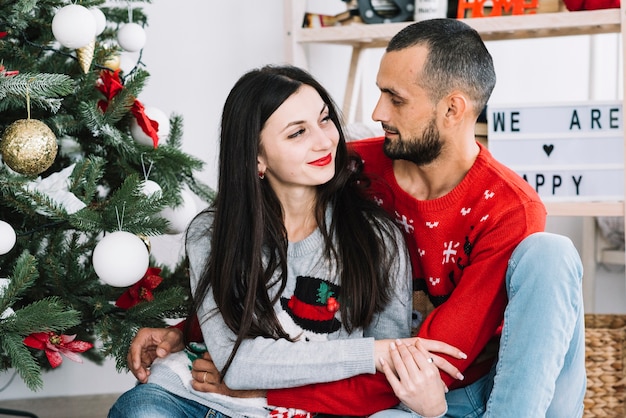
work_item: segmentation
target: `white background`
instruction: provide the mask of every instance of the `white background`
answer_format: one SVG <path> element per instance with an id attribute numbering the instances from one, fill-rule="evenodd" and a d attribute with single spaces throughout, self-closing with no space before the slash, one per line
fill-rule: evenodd
<path id="1" fill-rule="evenodd" d="M 184 116 L 184 150 L 207 162 L 201 178 L 214 188 L 216 183 L 217 143 L 221 108 L 229 90 L 239 76 L 249 69 L 266 64 L 284 62 L 282 0 L 248 0 L 226 1 L 186 0 L 155 0 L 153 4 L 143 6 L 150 17 L 143 60 L 152 77 L 139 99 L 147 106 L 156 107 L 169 114 L 173 112 Z M 492 97 L 491 103 L 522 103 L 579 101 L 591 98 L 609 100 L 620 98 L 621 84 L 616 81 L 620 62 L 617 34 L 514 41 L 494 41 L 487 45 L 493 55 L 499 80 Z M 100 367 L 90 363 L 78 364 L 65 360 L 58 370 L 44 375 L 44 390 L 33 393 L 24 386 L 19 376 L 0 394 L 0 399 L 110 393 L 120 393 L 135 384 L 132 376 L 117 373 L 113 362 L 109 361 Z M 342 103 L 350 50 L 345 47 L 316 46 L 309 47 L 310 70 L 329 89 L 337 102 Z M 376 50 L 365 53 L 368 64 L 364 72 L 363 119 L 368 120 L 378 94 L 373 81 L 381 52 Z M 167 263 L 180 255 L 180 235 L 152 240 L 155 255 Z M 577 245 L 580 241 L 580 220 L 576 218 L 552 218 L 548 228 L 569 235 Z M 346 9 L 342 0 L 315 0 L 315 11 L 333 13 Z M 13 371 L 0 372 L 0 388 L 10 380 Z M 590 47 L 595 44 L 595 59 Z M 125 62 L 131 62 L 133 57 L 125 57 Z"/>

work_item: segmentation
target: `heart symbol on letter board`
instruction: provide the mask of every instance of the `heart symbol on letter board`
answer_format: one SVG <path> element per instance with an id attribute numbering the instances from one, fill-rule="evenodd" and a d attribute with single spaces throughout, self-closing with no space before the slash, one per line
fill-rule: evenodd
<path id="1" fill-rule="evenodd" d="M 554 145 L 552 144 L 548 145 L 543 145 L 543 149 L 547 156 L 549 157 L 554 148 Z"/>

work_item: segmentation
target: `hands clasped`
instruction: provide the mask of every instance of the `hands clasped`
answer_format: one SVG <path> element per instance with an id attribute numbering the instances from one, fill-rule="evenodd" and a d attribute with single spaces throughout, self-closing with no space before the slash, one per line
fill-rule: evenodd
<path id="1" fill-rule="evenodd" d="M 443 353 L 459 359 L 464 359 L 468 357 L 459 350 L 443 342 L 418 338 L 391 341 L 387 341 L 389 348 L 388 352 L 378 357 L 380 370 L 385 374 L 397 397 L 408 407 L 426 416 L 439 416 L 447 410 L 445 395 L 447 388 L 441 379 L 440 369 L 458 379 L 462 380 L 463 376 L 458 369 L 445 359 L 434 352 Z"/>

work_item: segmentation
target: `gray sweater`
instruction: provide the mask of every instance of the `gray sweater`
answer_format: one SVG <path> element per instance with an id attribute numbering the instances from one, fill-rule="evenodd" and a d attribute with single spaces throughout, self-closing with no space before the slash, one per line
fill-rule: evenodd
<path id="1" fill-rule="evenodd" d="M 339 311 L 329 315 L 324 304 L 328 295 L 332 296 L 338 288 L 336 269 L 323 256 L 323 240 L 321 232 L 316 230 L 304 240 L 288 244 L 288 283 L 274 308 L 283 328 L 293 337 L 299 337 L 295 343 L 285 340 L 259 337 L 246 340 L 242 343 L 225 377 L 225 383 L 232 389 L 264 389 L 285 388 L 339 380 L 366 373 L 375 373 L 374 339 L 409 337 L 410 333 L 412 300 L 410 263 L 401 233 L 391 225 L 400 249 L 400 254 L 390 267 L 394 287 L 390 303 L 377 316 L 369 327 L 348 333 L 342 325 Z M 232 417 L 266 417 L 272 408 L 266 404 L 265 398 L 244 399 L 194 391 L 190 386 L 191 376 L 190 369 L 192 358 L 184 352 L 169 355 L 164 361 L 155 361 L 151 369 L 150 382 L 158 384 L 176 395 L 199 402 Z M 220 369 L 224 366 L 232 350 L 236 336 L 226 325 L 216 309 L 215 302 L 210 291 L 199 313 L 203 335 L 216 367 Z M 207 232 L 211 217 L 204 215 L 192 222 L 186 248 L 189 259 L 191 288 L 195 290 L 209 250 L 210 237 Z M 276 285 L 271 291 L 278 291 Z"/>

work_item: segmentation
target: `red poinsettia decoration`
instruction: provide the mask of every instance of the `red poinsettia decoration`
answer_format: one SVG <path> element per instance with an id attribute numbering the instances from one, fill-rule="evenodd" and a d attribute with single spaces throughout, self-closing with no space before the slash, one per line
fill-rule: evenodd
<path id="1" fill-rule="evenodd" d="M 26 337 L 23 342 L 27 346 L 35 349 L 44 350 L 50 364 L 54 368 L 58 367 L 62 362 L 62 358 L 61 354 L 65 355 L 68 359 L 79 363 L 83 362 L 81 357 L 77 353 L 82 353 L 92 348 L 94 344 L 87 342 L 75 340 L 76 335 L 59 335 L 52 332 L 42 332 L 40 333 L 33 333 Z"/>
<path id="2" fill-rule="evenodd" d="M 117 299 L 116 306 L 117 306 L 123 309 L 128 309 L 143 301 L 150 301 L 154 300 L 154 296 L 152 292 L 156 287 L 158 287 L 163 280 L 159 275 L 162 269 L 150 267 L 147 271 L 143 278 L 138 282 L 132 286 Z"/>
<path id="3" fill-rule="evenodd" d="M 10 77 L 19 74 L 19 71 L 15 70 L 6 70 L 5 66 L 1 63 L 0 64 L 0 76 Z M 1 31 L 0 33 L 1 35 Z"/>
<path id="4" fill-rule="evenodd" d="M 97 88 L 105 95 L 106 99 L 98 101 L 98 106 L 104 113 L 108 106 L 108 102 L 112 99 L 124 88 L 119 75 L 120 69 L 113 71 L 107 70 L 103 70 L 98 81 Z M 138 124 L 142 129 L 144 133 L 152 139 L 154 148 L 158 147 L 158 122 L 149 118 L 145 113 L 144 105 L 139 100 L 135 99 L 130 111 L 136 119 Z"/>

